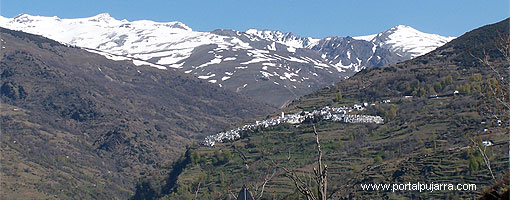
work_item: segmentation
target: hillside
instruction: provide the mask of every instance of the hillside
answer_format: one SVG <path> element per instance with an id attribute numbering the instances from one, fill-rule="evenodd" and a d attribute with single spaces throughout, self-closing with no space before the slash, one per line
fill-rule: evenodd
<path id="1" fill-rule="evenodd" d="M 176 70 L 162 70 L 148 66 L 137 66 L 128 61 L 114 61 L 82 49 L 65 45 L 39 36 L 1 28 L 0 76 L 1 120 L 1 199 L 45 198 L 50 199 L 123 199 L 132 195 L 138 177 L 150 170 L 158 168 L 177 159 L 187 146 L 207 135 L 224 129 L 235 123 L 269 113 L 274 108 L 214 86 Z"/>
<path id="2" fill-rule="evenodd" d="M 316 110 L 328 106 L 333 107 L 367 103 L 364 111 L 355 111 L 360 114 L 377 115 L 384 117 L 384 124 L 346 124 L 318 118 L 293 125 L 283 124 L 269 128 L 260 128 L 242 133 L 240 140 L 217 144 L 213 147 L 193 146 L 173 166 L 167 174 L 155 173 L 140 183 L 135 200 L 149 193 L 163 199 L 188 198 L 196 193 L 200 199 L 227 198 L 238 191 L 245 183 L 253 191 L 260 191 L 264 178 L 276 174 L 265 186 L 264 199 L 301 199 L 293 183 L 275 165 L 294 169 L 308 180 L 316 161 L 316 152 L 312 126 L 316 126 L 321 141 L 325 161 L 328 165 L 329 197 L 333 199 L 446 199 L 472 198 L 480 196 L 486 188 L 494 183 L 480 153 L 472 145 L 471 138 L 481 143 L 490 141 L 493 145 L 485 147 L 495 176 L 500 179 L 508 166 L 507 126 L 485 112 L 483 105 L 496 105 L 495 100 L 486 98 L 489 90 L 499 83 L 490 68 L 478 62 L 472 55 L 482 57 L 485 50 L 491 57 L 490 62 L 496 66 L 508 65 L 494 43 L 500 39 L 498 33 L 509 34 L 509 18 L 499 22 L 473 30 L 437 49 L 420 57 L 393 65 L 363 70 L 350 78 L 296 100 L 283 111 L 287 113 Z M 441 191 L 429 192 L 407 191 L 369 191 L 361 189 L 361 184 L 386 183 L 415 183 L 476 184 L 477 188 L 473 191 Z"/>

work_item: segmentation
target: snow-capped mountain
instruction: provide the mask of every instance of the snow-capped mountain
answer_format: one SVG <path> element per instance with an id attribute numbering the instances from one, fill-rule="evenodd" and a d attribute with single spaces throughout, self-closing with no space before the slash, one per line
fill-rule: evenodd
<path id="1" fill-rule="evenodd" d="M 404 25 L 398 25 L 378 34 L 369 35 L 365 36 L 354 37 L 355 39 L 369 41 L 381 47 L 385 48 L 402 56 L 406 59 L 410 59 L 425 54 L 446 43 L 450 41 L 456 37 L 447 37 L 435 34 L 425 33 L 417 30 L 412 27 Z"/>
<path id="2" fill-rule="evenodd" d="M 303 37 L 297 36 L 292 33 L 283 33 L 279 31 L 265 30 L 248 29 L 246 32 L 248 34 L 265 40 L 274 41 L 288 46 L 294 48 L 311 48 L 317 44 L 320 40 L 320 39 L 313 38 L 309 37 Z"/>
<path id="3" fill-rule="evenodd" d="M 0 26 L 7 28 L 44 36 L 60 42 L 81 47 L 115 60 L 132 60 L 135 65 L 147 65 L 164 69 L 173 68 L 191 74 L 200 79 L 219 86 L 271 104 L 281 106 L 293 99 L 344 79 L 364 68 L 391 64 L 407 59 L 399 50 L 405 45 L 397 42 L 407 40 L 395 38 L 396 34 L 387 34 L 392 40 L 383 40 L 382 33 L 368 41 L 347 37 L 330 37 L 322 39 L 303 37 L 277 31 L 260 31 L 251 29 L 244 32 L 229 30 L 217 30 L 209 32 L 195 31 L 181 22 L 157 22 L 146 20 L 132 21 L 118 20 L 105 13 L 88 18 L 62 19 L 55 17 L 33 16 L 25 14 L 12 18 L 0 17 Z M 422 47 L 418 44 L 404 44 L 415 45 L 411 50 Z"/>
<path id="4" fill-rule="evenodd" d="M 180 22 L 175 22 L 161 23 L 145 20 L 136 21 L 130 22 L 126 20 L 117 20 L 105 13 L 88 18 L 68 19 L 61 19 L 57 17 L 52 17 L 32 16 L 24 14 L 11 19 L 4 18 L 0 21 L 2 26 L 8 28 L 44 36 L 57 41 L 76 46 L 103 51 L 111 54 L 124 56 L 148 61 L 154 58 L 161 58 L 157 60 L 153 60 L 153 64 L 162 65 L 169 67 L 179 67 L 171 65 L 190 56 L 194 48 L 206 44 L 216 44 L 222 46 L 230 46 L 236 48 L 245 48 L 245 44 L 238 40 L 234 40 L 205 32 L 197 32 Z"/>

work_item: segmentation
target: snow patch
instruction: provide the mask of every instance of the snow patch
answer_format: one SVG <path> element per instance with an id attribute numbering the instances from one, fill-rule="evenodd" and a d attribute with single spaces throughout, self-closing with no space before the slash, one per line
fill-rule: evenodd
<path id="1" fill-rule="evenodd" d="M 274 41 L 270 46 L 268 45 L 267 49 L 274 51 L 276 51 L 276 44 Z"/>
<path id="2" fill-rule="evenodd" d="M 206 66 L 214 64 L 218 64 L 222 62 L 222 59 L 217 57 L 215 57 L 215 58 L 206 63 L 203 64 L 197 67 L 198 68 L 202 68 Z"/>
<path id="3" fill-rule="evenodd" d="M 159 69 L 167 69 L 166 67 L 159 65 L 158 65 L 144 61 L 138 60 L 134 60 L 131 62 L 137 66 L 147 65 L 148 66 L 155 67 Z"/>
<path id="4" fill-rule="evenodd" d="M 212 75 L 208 75 L 198 76 L 199 79 L 208 79 L 216 76 L 214 75 L 216 74 L 210 74 Z"/>
<path id="5" fill-rule="evenodd" d="M 264 77 L 268 78 L 273 76 L 273 75 L 269 73 L 264 71 L 260 71 L 260 72 Z"/>
<path id="6" fill-rule="evenodd" d="M 235 57 L 226 57 L 228 58 L 224 58 L 223 61 L 232 61 L 238 59 Z"/>

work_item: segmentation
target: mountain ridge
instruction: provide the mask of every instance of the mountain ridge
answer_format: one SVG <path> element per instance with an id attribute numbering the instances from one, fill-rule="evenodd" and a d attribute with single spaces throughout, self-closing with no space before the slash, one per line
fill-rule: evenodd
<path id="1" fill-rule="evenodd" d="M 63 19 L 56 17 L 49 17 L 22 15 L 15 19 L 0 17 L 0 26 L 41 35 L 65 43 L 132 59 L 134 64 L 145 64 L 163 69 L 174 68 L 225 89 L 277 106 L 282 106 L 300 96 L 344 79 L 365 68 L 380 66 L 396 63 L 407 59 L 381 45 L 375 45 L 368 41 L 362 41 L 347 37 L 332 37 L 320 39 L 307 38 L 277 31 L 262 31 L 248 30 L 244 32 L 229 30 L 217 30 L 210 32 L 194 31 L 181 22 L 155 22 L 147 20 L 130 21 L 124 20 L 117 20 L 108 14 L 100 14 L 89 18 Z M 273 92 L 265 92 L 269 87 Z M 109 58 L 116 57 L 104 55 Z"/>

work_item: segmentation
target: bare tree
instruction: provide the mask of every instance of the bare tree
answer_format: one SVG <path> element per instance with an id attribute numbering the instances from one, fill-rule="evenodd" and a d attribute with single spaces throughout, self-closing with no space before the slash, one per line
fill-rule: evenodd
<path id="1" fill-rule="evenodd" d="M 484 98 L 482 101 L 483 105 L 480 111 L 482 114 L 492 119 L 497 121 L 495 128 L 500 128 L 501 125 L 506 126 L 506 129 L 508 137 L 508 169 L 510 172 L 510 130 L 508 126 L 510 125 L 510 92 L 509 94 L 510 86 L 510 34 L 498 33 L 499 38 L 495 41 L 496 47 L 503 56 L 503 64 L 499 64 L 491 61 L 491 58 L 484 49 L 482 57 L 478 57 L 469 52 L 472 57 L 476 59 L 485 66 L 490 68 L 496 78 L 492 79 L 488 79 L 484 87 L 485 93 L 481 92 Z M 473 145 L 481 154 L 485 164 L 489 171 L 493 180 L 496 181 L 496 177 L 495 177 L 491 167 L 491 162 L 485 151 L 486 147 L 473 139 L 472 137 L 469 137 Z"/>
<path id="2" fill-rule="evenodd" d="M 257 199 L 261 199 L 264 193 L 265 187 L 267 183 L 273 179 L 277 174 L 278 170 L 277 165 L 271 164 L 267 164 L 266 163 L 267 167 L 266 173 L 263 180 L 260 184 L 256 184 L 256 185 L 254 188 L 255 194 L 253 195 L 257 196 Z"/>
<path id="3" fill-rule="evenodd" d="M 226 189 L 229 195 L 229 199 L 231 199 L 232 196 L 235 200 L 236 199 L 238 198 L 236 194 L 233 192 L 232 191 L 230 186 L 226 186 L 228 187 Z"/>
<path id="4" fill-rule="evenodd" d="M 200 190 L 200 186 L 202 182 L 202 177 L 200 177 L 198 181 L 197 185 L 195 189 L 195 192 L 193 200 L 196 200 L 198 196 L 198 194 Z"/>
<path id="5" fill-rule="evenodd" d="M 470 137 L 470 139 L 475 148 L 479 151 L 486 165 L 493 180 L 496 181 L 496 179 L 492 170 L 491 166 L 491 162 L 489 158 L 486 153 L 486 146 L 480 144 L 479 142 L 475 142 L 475 140 L 472 140 L 474 139 Z M 483 150 L 482 147 L 482 145 L 483 146 Z"/>
<path id="6" fill-rule="evenodd" d="M 247 188 L 252 188 L 251 192 L 250 192 L 254 197 L 256 199 L 262 199 L 267 184 L 275 177 L 279 174 L 279 170 L 276 162 L 272 161 L 271 164 L 265 163 L 267 167 L 266 170 L 265 174 L 262 178 L 261 180 L 255 180 L 254 182 L 247 184 Z M 229 198 L 232 197 L 236 200 L 238 196 L 232 191 L 230 186 L 227 186 L 226 190 L 227 194 L 228 192 Z M 236 149 L 240 154 L 244 156 L 242 152 L 240 150 Z M 245 157 L 242 157 L 245 162 L 247 162 L 246 161 Z M 246 166 L 248 166 L 247 163 Z"/>
<path id="7" fill-rule="evenodd" d="M 323 156 L 322 152 L 319 137 L 314 124 L 313 128 L 314 134 L 316 138 L 317 152 L 318 153 L 317 158 L 317 167 L 313 168 L 314 175 L 313 178 L 316 184 L 317 190 L 318 192 L 317 197 L 314 193 L 311 185 L 306 182 L 299 176 L 298 176 L 294 170 L 290 170 L 286 167 L 280 166 L 286 173 L 285 176 L 289 178 L 293 181 L 295 186 L 299 192 L 305 196 L 309 200 L 327 200 L 327 169 L 328 169 L 327 165 L 322 163 L 322 156 Z"/>

